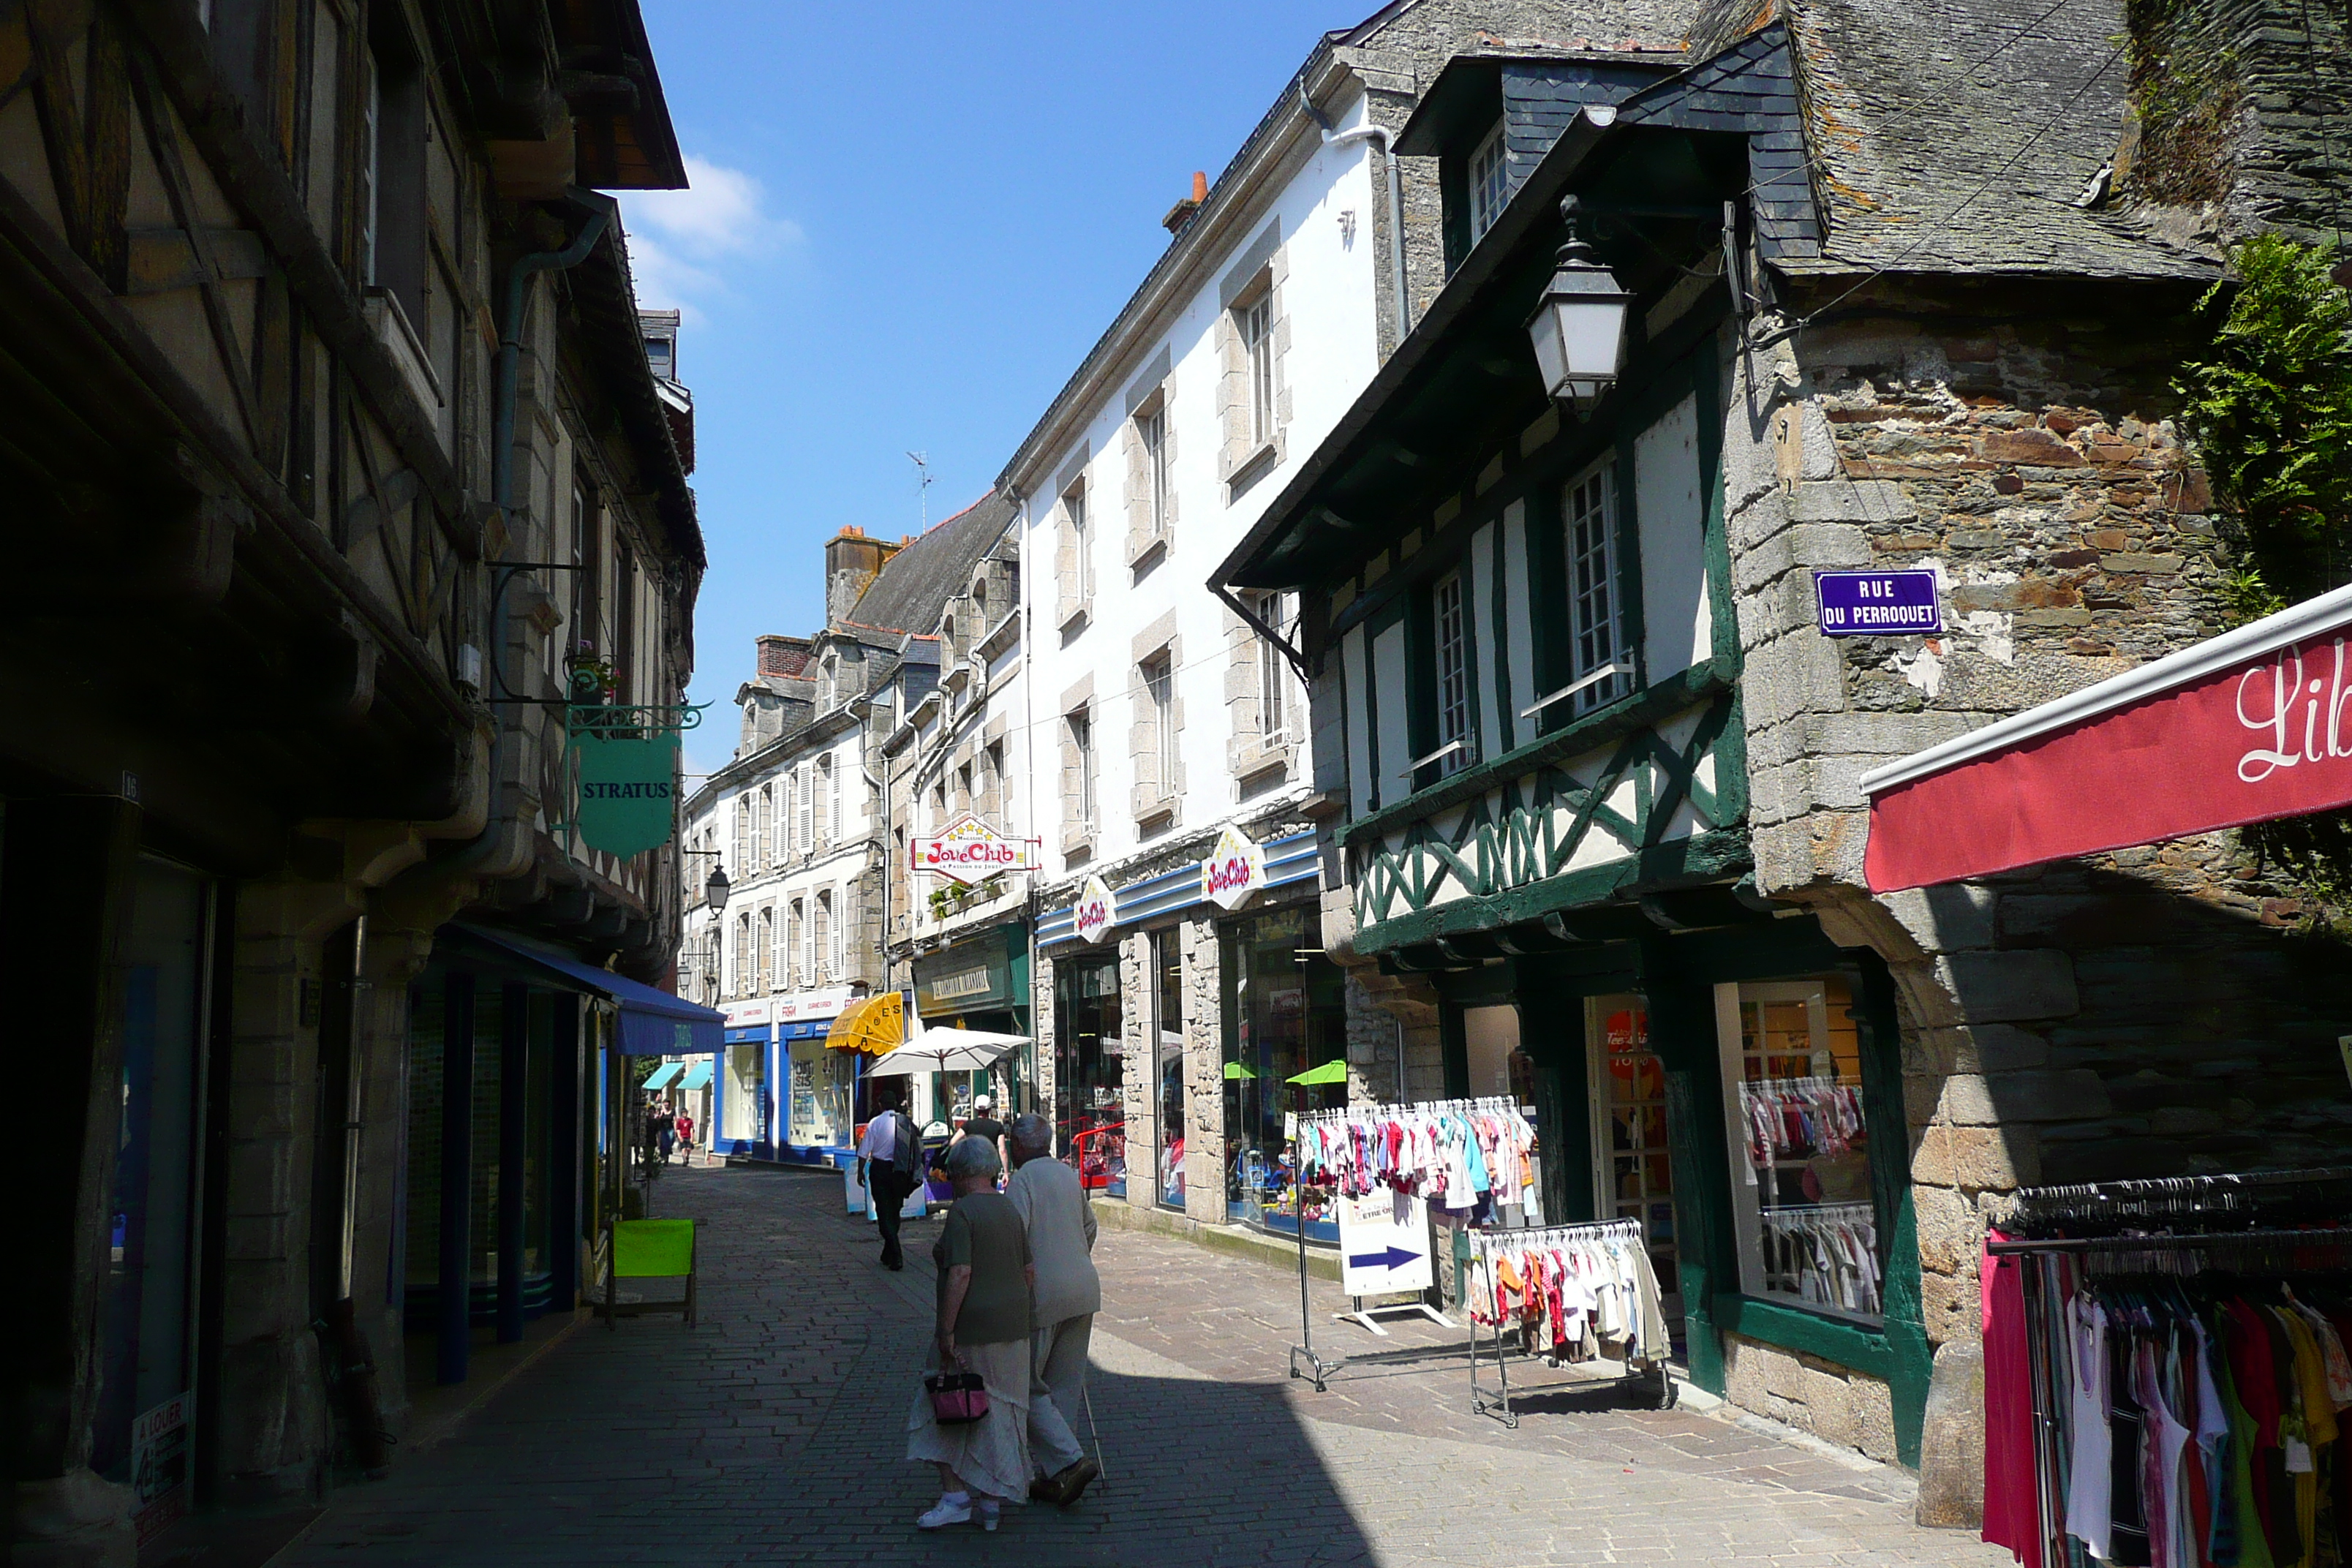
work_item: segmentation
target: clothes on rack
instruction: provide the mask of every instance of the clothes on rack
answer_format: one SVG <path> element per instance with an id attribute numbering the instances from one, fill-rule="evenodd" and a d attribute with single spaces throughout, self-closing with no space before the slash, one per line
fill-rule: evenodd
<path id="1" fill-rule="evenodd" d="M 1842 1156 L 1864 1143 L 1864 1125 L 1859 1088 L 1830 1078 L 1804 1077 L 1744 1081 L 1739 1085 L 1750 1164 L 1759 1171 L 1817 1154 Z"/>
<path id="2" fill-rule="evenodd" d="M 1602 1357 L 1641 1363 L 1662 1362 L 1669 1352 L 1661 1293 L 1636 1221 L 1629 1221 L 1474 1234 L 1470 1315 L 1478 1325 L 1518 1330 L 1526 1353 L 1546 1355 L 1555 1363 L 1589 1361 Z"/>
<path id="3" fill-rule="evenodd" d="M 2217 1273 L 2088 1275 L 2077 1258 L 2051 1252 L 2017 1260 L 2038 1271 L 2051 1376 L 2064 1396 L 2052 1403 L 2058 1527 L 2091 1562 L 2123 1568 L 2339 1568 L 2352 1561 L 2352 1473 L 2344 1439 L 2352 1430 L 2352 1276 L 2287 1282 Z M 1987 1540 L 2015 1502 L 2010 1471 L 1994 1469 L 2001 1433 L 1989 1419 Z M 1991 1343 L 1988 1342 L 1988 1415 L 1993 1400 Z M 2001 1541 L 2025 1555 L 2015 1534 L 2004 1531 Z"/>
<path id="4" fill-rule="evenodd" d="M 1793 1293 L 1809 1302 L 1875 1316 L 1882 1310 L 1882 1281 L 1874 1205 L 1866 1202 L 1764 1209 L 1760 1213 L 1767 1288 Z"/>
<path id="5" fill-rule="evenodd" d="M 1523 1205 L 1534 1181 L 1535 1130 L 1516 1103 L 1499 1097 L 1406 1105 L 1371 1105 L 1309 1114 L 1300 1120 L 1297 1150 L 1306 1181 L 1334 1185 L 1345 1195 L 1362 1196 L 1381 1186 L 1428 1199 L 1433 1214 L 1489 1224 L 1496 1209 Z"/>

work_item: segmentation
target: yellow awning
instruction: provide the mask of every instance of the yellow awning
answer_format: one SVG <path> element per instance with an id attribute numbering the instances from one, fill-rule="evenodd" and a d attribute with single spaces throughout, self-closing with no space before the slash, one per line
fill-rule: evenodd
<path id="1" fill-rule="evenodd" d="M 881 993 L 854 1004 L 835 1018 L 826 1034 L 827 1048 L 858 1050 L 880 1056 L 895 1048 L 904 1041 L 903 1022 L 899 993 L 893 991 Z"/>

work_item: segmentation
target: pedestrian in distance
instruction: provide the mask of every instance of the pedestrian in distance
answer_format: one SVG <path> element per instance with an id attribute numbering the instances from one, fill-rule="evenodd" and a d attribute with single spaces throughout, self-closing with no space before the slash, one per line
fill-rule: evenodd
<path id="1" fill-rule="evenodd" d="M 894 1086 L 876 1091 L 879 1108 L 868 1123 L 858 1148 L 861 1177 L 874 1204 L 882 1243 L 881 1265 L 894 1272 L 904 1268 L 900 1233 L 904 1203 L 919 1180 L 921 1152 L 919 1134 L 909 1118 L 898 1109 L 899 1091 Z"/>
<path id="2" fill-rule="evenodd" d="M 986 1142 L 997 1153 L 1001 1168 L 1009 1168 L 1010 1153 L 1004 1141 L 1005 1125 L 992 1116 L 992 1100 L 990 1095 L 982 1093 L 974 1097 L 972 1112 L 964 1124 L 959 1138 L 976 1138 Z"/>
<path id="3" fill-rule="evenodd" d="M 677 1136 L 687 1163 L 690 1164 L 695 1122 L 690 1113 L 681 1112 L 677 1120 Z"/>
<path id="4" fill-rule="evenodd" d="M 1099 1227 L 1076 1171 L 1051 1156 L 1053 1127 L 1045 1117 L 1030 1112 L 1015 1118 L 1006 1132 L 1014 1167 L 1004 1194 L 1021 1217 L 1034 1264 L 1032 1369 L 1028 1428 L 1035 1475 L 1028 1495 L 1067 1508 L 1102 1474 L 1097 1461 L 1084 1455 L 1072 1426 L 1081 1408 L 1093 1315 L 1101 1308 L 1101 1283 L 1090 1256 Z"/>
<path id="5" fill-rule="evenodd" d="M 993 1189 L 1002 1168 L 989 1142 L 967 1137 L 948 1152 L 947 1171 L 956 1194 L 933 1252 L 938 1276 L 934 1342 L 926 1360 L 926 1372 L 969 1372 L 981 1377 L 988 1408 L 979 1420 L 940 1425 L 929 1389 L 918 1387 L 908 1421 L 908 1458 L 938 1466 L 943 1495 L 916 1523 L 927 1531 L 970 1521 L 995 1531 L 1003 1500 L 1024 1501 L 1032 1472 L 1027 1426 L 1033 1371 L 1030 1304 L 1036 1279 L 1020 1215 L 1009 1199 Z"/>
<path id="6" fill-rule="evenodd" d="M 662 1163 L 668 1163 L 674 1152 L 676 1140 L 675 1118 L 667 1107 L 657 1109 L 655 1119 L 655 1128 Z"/>

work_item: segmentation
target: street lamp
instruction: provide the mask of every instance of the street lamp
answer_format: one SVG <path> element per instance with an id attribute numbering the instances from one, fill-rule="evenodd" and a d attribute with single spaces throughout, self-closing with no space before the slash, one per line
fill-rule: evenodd
<path id="1" fill-rule="evenodd" d="M 1570 227 L 1570 237 L 1558 251 L 1555 271 L 1527 326 L 1549 396 L 1573 403 L 1580 411 L 1588 410 L 1616 381 L 1623 354 L 1626 314 L 1632 300 L 1589 244 L 1576 234 L 1577 203 L 1572 196 L 1562 202 L 1562 216 Z"/>
<path id="2" fill-rule="evenodd" d="M 723 865 L 715 866 L 704 887 L 707 903 L 715 911 L 723 911 L 730 890 L 731 885 L 723 869 Z"/>

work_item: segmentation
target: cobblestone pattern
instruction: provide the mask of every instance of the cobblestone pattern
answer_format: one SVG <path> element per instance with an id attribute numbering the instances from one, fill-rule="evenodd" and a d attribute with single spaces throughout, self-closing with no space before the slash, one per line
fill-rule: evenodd
<path id="1" fill-rule="evenodd" d="M 1385 1342 L 1335 1325 L 1322 1348 L 1392 1348 L 1402 1359 L 1348 1367 L 1324 1395 L 1284 1377 L 1283 1352 L 1298 1330 L 1293 1283 L 1283 1273 L 1157 1237 L 1106 1229 L 1099 1255 L 1113 1310 L 1098 1321 L 1093 1405 L 1109 1478 L 1079 1510 L 1009 1509 L 1003 1531 L 919 1535 L 910 1521 L 935 1492 L 929 1474 L 902 1461 L 901 1419 L 929 1321 L 929 1226 L 911 1226 L 905 1274 L 876 1269 L 870 1230 L 843 1216 L 838 1186 L 816 1176 L 673 1168 L 656 1194 L 655 1212 L 705 1222 L 701 1325 L 653 1317 L 580 1329 L 435 1449 L 404 1457 L 389 1481 L 348 1489 L 275 1568 L 320 1568 L 364 1554 L 370 1564 L 707 1563 L 1336 1564 L 1582 1563 L 1992 1564 L 2007 1561 L 1968 1537 L 1910 1526 L 1901 1474 L 1819 1455 L 1705 1414 L 1625 1410 L 1607 1385 L 1537 1398 L 1517 1434 L 1469 1413 L 1458 1336 L 1401 1325 Z M 1340 1305 L 1318 1283 L 1318 1312 Z"/>

